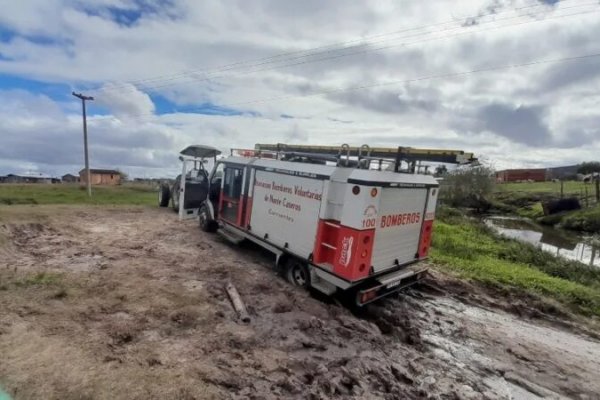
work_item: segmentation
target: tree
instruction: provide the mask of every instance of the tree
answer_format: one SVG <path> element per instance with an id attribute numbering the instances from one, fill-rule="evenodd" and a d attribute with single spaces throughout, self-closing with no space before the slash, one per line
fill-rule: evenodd
<path id="1" fill-rule="evenodd" d="M 495 187 L 494 169 L 483 165 L 469 167 L 459 168 L 447 174 L 441 183 L 441 200 L 447 204 L 456 207 L 471 207 L 483 211 L 491 206 L 488 200 Z"/>
<path id="2" fill-rule="evenodd" d="M 594 172 L 600 172 L 600 162 L 594 161 L 590 162 L 584 162 L 578 165 L 577 173 L 586 175 L 590 174 Z"/>
<path id="3" fill-rule="evenodd" d="M 447 167 L 443 164 L 441 164 L 435 168 L 434 176 L 439 177 L 446 175 L 448 171 L 447 172 Z"/>

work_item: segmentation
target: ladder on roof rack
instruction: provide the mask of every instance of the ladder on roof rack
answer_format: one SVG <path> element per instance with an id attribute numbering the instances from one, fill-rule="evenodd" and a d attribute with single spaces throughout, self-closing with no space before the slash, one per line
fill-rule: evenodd
<path id="1" fill-rule="evenodd" d="M 349 166 L 350 162 L 350 157 L 356 157 L 360 166 L 360 160 L 377 161 L 391 161 L 395 163 L 395 170 L 398 171 L 401 162 L 407 162 L 413 173 L 417 162 L 435 162 L 457 164 L 471 164 L 477 162 L 477 159 L 473 153 L 468 153 L 461 150 L 431 149 L 424 149 L 408 147 L 371 147 L 364 145 L 358 147 L 345 144 L 341 146 L 313 145 L 293 145 L 281 143 L 276 144 L 255 144 L 255 151 L 259 154 L 262 152 L 272 152 L 285 155 L 295 154 L 299 156 L 319 155 L 328 156 L 335 158 L 341 161 L 342 165 Z"/>

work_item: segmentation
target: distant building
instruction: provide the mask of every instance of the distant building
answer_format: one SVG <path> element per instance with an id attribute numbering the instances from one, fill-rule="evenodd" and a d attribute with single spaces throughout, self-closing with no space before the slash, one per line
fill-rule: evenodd
<path id="1" fill-rule="evenodd" d="M 66 174 L 61 177 L 62 182 L 68 183 L 72 183 L 79 182 L 79 176 L 77 176 L 70 174 Z"/>
<path id="2" fill-rule="evenodd" d="M 92 185 L 119 185 L 121 182 L 121 174 L 118 170 L 100 169 L 90 169 L 90 179 Z M 85 168 L 79 171 L 79 181 L 84 184 L 87 184 L 87 176 Z"/>
<path id="3" fill-rule="evenodd" d="M 9 174 L 2 178 L 2 183 L 41 183 L 48 184 L 53 183 L 53 178 L 49 176 L 41 174 Z"/>
<path id="4" fill-rule="evenodd" d="M 546 180 L 546 169 L 509 169 L 496 172 L 496 182 L 510 182 L 529 181 L 542 182 Z"/>

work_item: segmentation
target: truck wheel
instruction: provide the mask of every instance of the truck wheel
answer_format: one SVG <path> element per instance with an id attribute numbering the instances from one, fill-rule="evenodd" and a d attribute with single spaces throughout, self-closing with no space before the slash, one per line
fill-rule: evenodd
<path id="1" fill-rule="evenodd" d="M 170 190 L 168 185 L 167 185 L 162 184 L 160 188 L 158 194 L 158 199 L 159 207 L 167 207 L 169 203 L 170 197 Z"/>
<path id="2" fill-rule="evenodd" d="M 216 231 L 217 225 L 216 221 L 211 219 L 209 211 L 206 205 L 202 205 L 199 210 L 198 214 L 199 222 L 200 227 L 202 231 L 211 233 Z"/>
<path id="3" fill-rule="evenodd" d="M 290 258 L 286 265 L 286 277 L 288 281 L 294 285 L 306 288 L 310 288 L 310 275 L 308 267 L 305 262 L 302 261 L 295 258 Z"/>

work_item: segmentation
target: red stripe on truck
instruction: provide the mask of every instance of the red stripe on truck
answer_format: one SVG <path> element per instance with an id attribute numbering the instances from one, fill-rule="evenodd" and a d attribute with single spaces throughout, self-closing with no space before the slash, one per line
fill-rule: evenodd
<path id="1" fill-rule="evenodd" d="M 247 228 L 250 226 L 251 216 L 252 212 L 253 198 L 251 197 L 246 197 L 246 201 L 245 204 L 246 210 L 244 227 Z"/>

